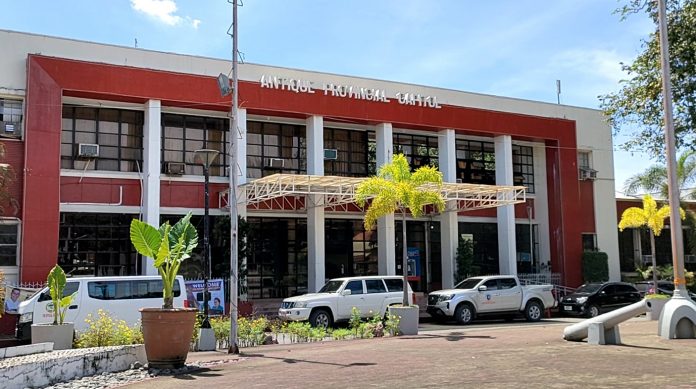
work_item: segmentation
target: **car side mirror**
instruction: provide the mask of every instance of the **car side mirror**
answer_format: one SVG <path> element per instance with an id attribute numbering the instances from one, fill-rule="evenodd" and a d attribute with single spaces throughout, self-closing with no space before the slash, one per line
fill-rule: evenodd
<path id="1" fill-rule="evenodd" d="M 487 286 L 483 285 L 481 286 L 480 287 L 479 285 L 478 290 L 482 292 L 487 291 Z"/>
<path id="2" fill-rule="evenodd" d="M 353 294 L 351 293 L 353 292 L 349 289 L 346 289 L 341 292 L 341 295 L 346 296 Z"/>
<path id="3" fill-rule="evenodd" d="M 606 295 L 607 294 L 606 291 L 603 290 L 599 293 L 602 295 Z"/>

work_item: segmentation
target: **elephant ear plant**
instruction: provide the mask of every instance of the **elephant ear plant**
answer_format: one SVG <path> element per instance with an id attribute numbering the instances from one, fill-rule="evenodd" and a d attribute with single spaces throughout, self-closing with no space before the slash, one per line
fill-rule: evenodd
<path id="1" fill-rule="evenodd" d="M 142 221 L 136 219 L 132 220 L 130 228 L 130 239 L 137 251 L 144 256 L 154 258 L 154 264 L 163 280 L 163 309 L 173 309 L 173 288 L 181 263 L 191 256 L 192 251 L 198 246 L 198 233 L 190 221 L 192 215 L 190 212 L 173 226 L 166 222 L 161 225 L 158 229 Z"/>
<path id="2" fill-rule="evenodd" d="M 63 292 L 67 282 L 66 274 L 60 266 L 57 265 L 52 268 L 47 277 L 47 281 L 54 309 L 53 310 L 53 317 L 54 315 L 53 325 L 62 325 L 64 322 L 66 312 L 72 301 L 75 294 L 72 294 L 67 296 L 63 296 Z"/>

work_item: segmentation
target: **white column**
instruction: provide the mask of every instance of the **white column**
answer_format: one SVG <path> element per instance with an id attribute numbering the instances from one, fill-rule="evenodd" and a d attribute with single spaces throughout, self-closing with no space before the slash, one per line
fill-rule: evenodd
<path id="1" fill-rule="evenodd" d="M 237 136 L 236 143 L 236 149 L 232 151 L 237 153 L 237 167 L 230 167 L 231 172 L 236 172 L 237 176 L 237 184 L 240 185 L 247 183 L 247 155 L 246 151 L 247 139 L 247 113 L 246 109 L 238 109 L 238 128 L 239 132 L 236 134 L 231 134 L 231 136 Z M 245 189 L 238 187 L 237 190 L 237 206 L 239 218 L 247 218 L 247 209 L 245 200 Z"/>
<path id="2" fill-rule="evenodd" d="M 143 211 L 144 221 L 151 225 L 159 227 L 160 223 L 160 184 L 161 162 L 161 101 L 157 100 L 148 100 L 145 105 L 144 119 L 143 158 L 144 163 L 143 170 L 143 202 L 142 207 Z M 158 275 L 157 269 L 154 266 L 154 260 L 151 258 L 143 258 L 141 273 L 145 275 Z"/>
<path id="3" fill-rule="evenodd" d="M 377 231 L 378 239 L 378 275 L 396 275 L 395 260 L 395 254 L 396 244 L 395 235 L 394 214 L 378 219 Z M 393 131 L 391 123 L 381 123 L 376 126 L 376 159 L 377 169 L 383 165 L 392 161 L 393 153 Z"/>
<path id="4" fill-rule="evenodd" d="M 506 205 L 497 208 L 497 222 L 499 254 L 499 267 L 500 274 L 517 275 L 516 260 L 516 246 L 515 223 L 514 205 Z M 512 147 L 511 136 L 506 135 L 495 137 L 495 152 L 496 184 L 512 186 L 513 182 Z"/>
<path id="5" fill-rule="evenodd" d="M 458 223 L 456 205 L 453 201 L 447 204 L 447 209 L 454 209 L 456 210 L 443 212 L 439 217 L 440 221 L 441 239 L 441 251 L 442 288 L 450 288 L 454 286 L 454 280 L 456 252 L 458 247 Z M 439 168 L 443 175 L 443 182 L 456 183 L 456 142 L 455 131 L 451 129 L 439 131 L 438 138 Z"/>
<path id="6" fill-rule="evenodd" d="M 322 196 L 311 196 L 308 199 L 307 223 L 308 245 L 308 292 L 317 292 L 325 283 L 325 217 Z M 323 117 L 319 116 L 313 116 L 306 119 L 307 151 L 307 173 L 310 175 L 324 175 L 323 142 Z"/>

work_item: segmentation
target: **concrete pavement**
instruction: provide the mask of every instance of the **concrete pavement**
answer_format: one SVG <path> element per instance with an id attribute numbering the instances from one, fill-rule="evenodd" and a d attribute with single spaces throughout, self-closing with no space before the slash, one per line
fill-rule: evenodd
<path id="1" fill-rule="evenodd" d="M 511 326 L 503 324 L 491 327 L 464 326 L 440 331 L 425 331 L 416 336 L 289 345 L 275 345 L 244 349 L 240 359 L 220 353 L 190 353 L 189 360 L 206 361 L 217 360 L 225 362 L 194 374 L 177 377 L 162 377 L 135 384 L 131 388 L 223 387 L 228 388 L 303 388 L 309 386 L 334 387 L 421 388 L 466 387 L 506 388 L 513 387 L 567 388 L 572 387 L 634 387 L 638 386 L 696 388 L 696 372 L 693 364 L 696 353 L 696 340 L 663 340 L 657 336 L 657 322 L 638 318 L 620 325 L 623 346 L 596 346 L 562 340 L 562 329 L 570 323 L 551 322 L 533 326 Z"/>

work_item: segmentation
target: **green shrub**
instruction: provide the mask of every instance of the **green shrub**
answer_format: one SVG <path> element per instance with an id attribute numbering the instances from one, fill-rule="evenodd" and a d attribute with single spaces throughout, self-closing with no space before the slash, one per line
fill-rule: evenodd
<path id="1" fill-rule="evenodd" d="M 608 257 L 606 253 L 602 252 L 593 252 L 587 251 L 583 253 L 582 262 L 583 276 L 584 282 L 601 282 L 608 281 L 609 277 L 608 262 Z"/>
<path id="2" fill-rule="evenodd" d="M 646 294 L 645 297 L 645 299 L 651 299 L 656 300 L 669 299 L 673 296 L 661 294 Z"/>
<path id="3" fill-rule="evenodd" d="M 90 313 L 84 321 L 90 326 L 87 330 L 78 334 L 76 345 L 79 348 L 98 347 L 122 345 L 139 344 L 143 343 L 143 336 L 139 326 L 129 327 L 125 321 L 115 319 L 106 311 L 99 309 L 96 320 Z"/>
<path id="4" fill-rule="evenodd" d="M 334 329 L 330 331 L 329 335 L 335 340 L 344 340 L 350 337 L 353 333 L 354 332 L 350 329 L 346 329 L 341 328 L 337 329 Z"/>
<path id="5" fill-rule="evenodd" d="M 399 329 L 398 331 L 400 320 L 400 316 L 399 316 L 392 314 L 387 314 L 386 319 L 384 322 L 384 326 L 385 332 L 391 336 L 395 336 L 399 334 Z"/>

